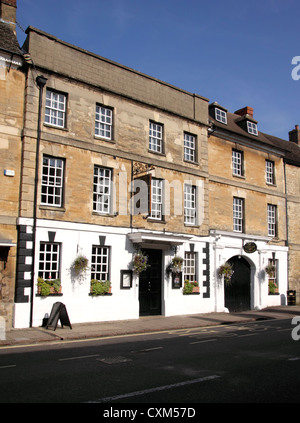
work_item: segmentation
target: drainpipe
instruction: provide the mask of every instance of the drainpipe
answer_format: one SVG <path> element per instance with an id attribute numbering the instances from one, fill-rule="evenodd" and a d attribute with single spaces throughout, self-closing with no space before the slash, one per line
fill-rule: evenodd
<path id="1" fill-rule="evenodd" d="M 288 247 L 287 258 L 288 256 L 287 265 L 287 290 L 289 290 L 289 261 L 290 257 L 289 248 L 289 228 L 288 209 L 288 202 L 287 195 L 288 197 L 287 188 L 287 184 L 286 167 L 286 163 L 284 158 L 283 160 L 284 172 L 284 176 L 285 194 L 285 198 L 286 218 L 286 236 L 287 240 L 286 241 L 286 246 Z"/>
<path id="2" fill-rule="evenodd" d="M 41 75 L 36 78 L 36 82 L 39 88 L 39 107 L 38 112 L 37 135 L 36 152 L 35 175 L 34 193 L 33 214 L 33 254 L 32 265 L 31 288 L 31 297 L 30 320 L 30 327 L 32 327 L 33 315 L 33 294 L 34 290 L 35 268 L 35 263 L 36 241 L 36 237 L 37 215 L 37 197 L 38 191 L 39 169 L 39 155 L 40 151 L 41 129 L 42 103 L 43 103 L 43 90 L 46 83 L 48 79 Z"/>

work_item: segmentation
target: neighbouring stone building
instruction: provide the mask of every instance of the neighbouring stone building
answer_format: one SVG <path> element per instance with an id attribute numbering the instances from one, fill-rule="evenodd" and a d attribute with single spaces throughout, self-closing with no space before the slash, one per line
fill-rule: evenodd
<path id="1" fill-rule="evenodd" d="M 295 211 L 299 203 L 299 141 L 289 142 L 258 132 L 251 107 L 233 113 L 197 94 L 193 94 L 67 43 L 36 28 L 29 27 L 23 49 L 26 60 L 23 68 L 16 67 L 20 90 L 18 112 L 20 128 L 15 135 L 15 160 L 10 159 L 10 168 L 20 173 L 18 178 L 4 180 L 16 183 L 14 218 L 18 233 L 11 236 L 10 252 L 17 254 L 16 282 L 13 327 L 39 326 L 58 300 L 65 304 L 72 323 L 138 318 L 144 315 L 161 314 L 166 316 L 228 310 L 232 311 L 259 308 L 286 303 L 287 290 L 298 286 L 299 225 Z M 230 284 L 219 273 L 221 266 L 229 263 L 234 271 Z M 144 255 L 148 260 L 148 268 L 139 273 L 135 265 L 143 266 Z M 1 0 L 1 4 L 15 8 L 15 1 Z M 0 208 L 0 216 L 8 212 L 8 202 Z M 265 274 L 268 266 L 273 269 L 273 274 Z M 7 136 L 1 145 L 8 145 Z M 174 263 L 179 256 L 183 263 Z M 5 196 L 14 192 L 6 189 Z"/>
<path id="2" fill-rule="evenodd" d="M 233 267 L 234 273 L 229 285 L 225 283 L 224 290 L 216 300 L 220 310 L 225 305 L 229 310 L 253 308 L 263 308 L 267 306 L 286 304 L 288 288 L 295 287 L 293 283 L 289 284 L 289 276 L 294 283 L 298 276 L 292 280 L 291 275 L 298 272 L 296 262 L 296 252 L 289 253 L 289 246 L 292 242 L 295 252 L 297 241 L 293 233 L 299 231 L 299 224 L 289 214 L 299 198 L 299 178 L 296 178 L 300 162 L 300 153 L 295 145 L 258 131 L 259 123 L 254 119 L 252 107 L 245 107 L 232 114 L 216 102 L 209 105 L 211 125 L 209 139 L 209 210 L 210 232 L 214 253 L 214 262 L 211 262 L 211 272 L 217 279 L 217 269 L 228 261 Z M 266 270 L 270 266 L 274 268 L 270 275 Z M 293 156 L 293 164 L 289 161 Z M 294 189 L 294 196 L 290 193 Z"/>
<path id="3" fill-rule="evenodd" d="M 0 2 L 0 170 L 0 184 L 1 188 L 0 195 L 0 317 L 4 319 L 6 327 L 11 327 L 13 312 L 15 288 L 16 260 L 17 228 L 17 220 L 19 213 L 19 195 L 21 172 L 21 137 L 23 125 L 24 107 L 25 74 L 22 69 L 23 57 L 17 40 L 15 27 L 16 19 L 16 8 L 15 1 L 9 0 Z"/>
<path id="4" fill-rule="evenodd" d="M 16 285 L 15 326 L 39 325 L 57 299 L 57 295 L 62 295 L 72 322 L 136 318 L 145 314 L 162 314 L 167 315 L 199 312 L 212 310 L 209 281 L 207 129 L 208 125 L 207 100 L 70 45 L 34 28 L 29 27 L 24 48 L 30 55 L 25 96 L 25 112 L 23 136 L 23 170 L 18 227 L 23 243 L 18 246 L 18 254 L 27 257 L 29 264 L 18 273 Z M 43 297 L 38 293 L 37 278 L 61 280 L 61 293 Z M 167 268 L 175 255 L 180 255 L 186 263 L 184 276 L 175 282 Z M 150 267 L 139 276 L 132 269 L 131 262 L 141 248 L 147 253 Z M 111 284 L 111 295 L 91 296 L 91 280 L 109 280 Z M 89 270 L 80 277 L 75 274 L 72 264 L 80 254 L 89 259 Z M 200 295 L 183 295 L 183 279 L 196 280 L 200 283 Z"/>

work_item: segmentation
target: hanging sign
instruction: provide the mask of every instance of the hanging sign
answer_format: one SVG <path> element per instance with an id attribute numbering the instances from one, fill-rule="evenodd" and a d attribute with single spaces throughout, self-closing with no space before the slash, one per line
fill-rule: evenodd
<path id="1" fill-rule="evenodd" d="M 257 246 L 255 242 L 250 242 L 246 243 L 243 247 L 244 251 L 247 253 L 253 253 L 257 251 Z"/>

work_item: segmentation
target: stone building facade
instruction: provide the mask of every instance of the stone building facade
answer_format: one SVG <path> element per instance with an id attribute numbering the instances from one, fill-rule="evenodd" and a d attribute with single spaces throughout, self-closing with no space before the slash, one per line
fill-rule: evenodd
<path id="1" fill-rule="evenodd" d="M 21 173 L 20 165 L 21 159 L 21 139 L 23 124 L 24 106 L 25 73 L 22 69 L 23 63 L 23 57 L 17 41 L 15 26 L 16 22 L 16 2 L 12 0 L 3 1 L 0 5 L 0 128 L 0 184 L 1 188 L 0 195 L 0 315 L 7 329 L 12 326 L 15 287 L 16 259 L 17 229 L 16 225 L 19 211 L 19 193 Z"/>
<path id="2" fill-rule="evenodd" d="M 27 257 L 28 265 L 17 279 L 15 313 L 15 326 L 39 325 L 58 297 L 62 295 L 72 322 L 135 318 L 145 314 L 179 314 L 211 310 L 209 278 L 207 129 L 208 121 L 207 99 L 184 91 L 63 42 L 34 28 L 28 28 L 25 46 L 32 64 L 28 69 L 25 99 L 23 174 L 18 225 L 23 242 L 19 247 L 19 254 Z M 62 292 L 44 297 L 39 294 L 37 283 L 37 277 L 60 279 Z M 131 262 L 139 250 L 145 250 L 150 266 L 143 277 L 132 271 Z M 177 284 L 167 268 L 176 254 L 186 260 L 185 273 Z M 110 279 L 111 295 L 95 297 L 91 293 L 91 279 Z M 84 276 L 76 277 L 72 264 L 80 254 L 89 259 L 89 268 Z M 184 278 L 200 284 L 200 293 L 195 295 L 183 295 Z"/>
<path id="3" fill-rule="evenodd" d="M 69 44 L 36 28 L 29 27 L 23 49 L 27 60 L 4 74 L 14 77 L 12 81 L 6 77 L 5 90 L 18 83 L 18 102 L 13 102 L 15 110 L 7 108 L 14 119 L 13 131 L 5 114 L 5 103 L 11 104 L 8 95 L 2 107 L 2 132 L 1 145 L 7 155 L 11 141 L 15 143 L 14 156 L 10 150 L 7 160 L 18 178 L 3 178 L 4 183 L 15 184 L 14 189 L 6 188 L 0 211 L 1 219 L 7 223 L 1 228 L 15 232 L 3 232 L 10 243 L 9 254 L 16 257 L 13 327 L 40 326 L 58 300 L 65 304 L 72 323 L 138 318 L 144 315 L 160 314 L 165 316 L 229 310 L 236 311 L 286 304 L 287 290 L 299 286 L 299 224 L 295 215 L 299 202 L 299 158 L 298 128 L 291 132 L 289 142 L 261 133 L 249 107 L 230 113 L 223 107 L 197 94 L 190 93 L 124 66 Z M 229 264 L 234 272 L 229 282 L 219 271 Z M 1 1 L 11 14 L 16 5 L 13 0 Z M 142 266 L 145 255 L 148 261 L 146 270 L 139 273 L 134 264 Z M 12 267 L 10 271 L 12 292 L 14 284 Z M 179 266 L 174 260 L 179 257 L 182 261 Z M 9 204 L 7 195 L 15 196 Z"/>
<path id="4" fill-rule="evenodd" d="M 224 284 L 224 297 L 222 292 L 217 302 L 222 310 L 224 303 L 229 309 L 262 308 L 272 305 L 287 305 L 287 290 L 298 290 L 299 272 L 299 246 L 297 235 L 299 228 L 296 211 L 299 204 L 299 177 L 300 151 L 296 142 L 282 140 L 259 131 L 259 123 L 254 119 L 252 107 L 246 107 L 232 113 L 217 103 L 210 103 L 209 108 L 210 121 L 209 140 L 209 224 L 215 262 L 211 262 L 211 274 L 218 280 L 218 268 L 226 262 L 233 266 L 234 274 L 229 285 Z M 274 268 L 272 273 L 268 274 L 269 266 Z M 298 129 L 291 133 L 298 135 Z"/>

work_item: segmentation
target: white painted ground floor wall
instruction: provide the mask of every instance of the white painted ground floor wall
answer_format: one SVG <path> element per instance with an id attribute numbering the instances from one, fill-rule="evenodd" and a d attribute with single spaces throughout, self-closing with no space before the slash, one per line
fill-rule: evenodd
<path id="1" fill-rule="evenodd" d="M 280 263 L 279 286 L 281 295 L 286 295 L 287 287 L 287 248 L 270 246 L 267 239 L 212 232 L 209 237 L 188 237 L 183 234 L 170 234 L 162 232 L 150 232 L 110 227 L 45 220 L 38 220 L 36 228 L 36 242 L 33 293 L 29 287 L 24 289 L 24 294 L 28 295 L 28 302 L 15 302 L 14 327 L 19 328 L 29 327 L 32 312 L 32 326 L 36 327 L 41 326 L 45 316 L 50 314 L 53 304 L 58 301 L 65 304 L 71 324 L 77 323 L 134 319 L 139 319 L 139 276 L 134 273 L 132 287 L 128 289 L 121 289 L 120 278 L 121 270 L 129 269 L 134 253 L 140 248 L 153 248 L 162 250 L 162 283 L 161 287 L 162 315 L 166 316 L 205 313 L 225 310 L 224 295 L 224 281 L 217 276 L 218 267 L 233 256 L 241 254 L 251 264 L 251 308 L 261 308 L 282 303 L 282 296 L 268 296 L 268 282 L 263 270 L 274 252 Z M 83 278 L 76 278 L 70 267 L 79 253 L 91 260 L 92 245 L 100 245 L 99 237 L 104 237 L 104 245 L 110 247 L 110 278 L 112 289 L 112 295 L 94 297 L 90 295 L 90 286 L 91 274 L 89 270 Z M 62 288 L 62 296 L 49 296 L 45 298 L 37 295 L 37 282 L 40 242 L 49 242 L 49 233 L 55 233 L 55 242 L 60 244 L 60 276 Z M 172 288 L 172 276 L 165 271 L 175 253 L 183 257 L 185 252 L 192 250 L 197 253 L 197 275 L 200 288 L 200 295 L 183 295 L 182 290 Z M 248 239 L 255 240 L 259 249 L 253 254 L 246 254 L 243 250 L 243 244 Z M 32 220 L 20 219 L 19 224 L 26 227 L 26 232 L 32 232 Z M 28 271 L 23 279 L 30 279 L 31 275 Z"/>

